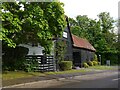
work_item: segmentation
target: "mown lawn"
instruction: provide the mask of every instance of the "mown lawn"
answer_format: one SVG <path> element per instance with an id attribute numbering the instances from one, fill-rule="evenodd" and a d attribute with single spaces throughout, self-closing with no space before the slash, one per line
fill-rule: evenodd
<path id="1" fill-rule="evenodd" d="M 93 66 L 88 68 L 93 69 L 104 70 L 117 70 L 118 68 L 118 66 Z"/>
<path id="2" fill-rule="evenodd" d="M 76 69 L 74 69 L 65 71 L 53 72 L 46 72 L 44 73 L 48 75 L 53 74 L 67 74 L 80 72 L 89 72 L 92 71 L 87 69 L 87 68 L 83 69 L 74 70 Z"/>
<path id="3" fill-rule="evenodd" d="M 30 77 L 35 76 L 44 76 L 44 74 L 43 73 L 35 72 L 31 72 L 27 73 L 29 72 L 19 71 L 10 71 L 2 74 L 2 79 L 5 80 L 13 79 L 20 78 Z"/>
<path id="4" fill-rule="evenodd" d="M 87 69 L 88 68 L 84 68 L 77 70 L 74 69 L 66 71 L 50 72 L 43 72 L 45 73 L 37 72 L 31 72 L 17 71 L 10 71 L 2 74 L 2 76 L 3 80 L 7 80 L 11 79 L 22 78 L 30 77 L 39 76 L 44 76 L 49 75 L 53 74 L 51 75 L 55 74 L 53 75 L 58 74 L 66 74 L 73 73 L 82 72 L 80 73 L 85 72 L 90 72 L 93 70 L 91 69 L 100 70 L 117 70 L 117 67 L 116 69 L 117 65 L 116 67 L 110 66 L 92 66 L 90 67 Z"/>
<path id="5" fill-rule="evenodd" d="M 6 73 L 3 73 L 2 76 L 3 80 L 7 80 L 19 78 L 23 78 L 37 76 L 42 76 L 51 75 L 55 74 L 53 75 L 58 74 L 66 74 L 70 73 L 83 72 L 90 72 L 91 70 L 84 69 L 80 69 L 78 70 L 70 70 L 66 71 L 52 72 L 43 72 L 45 73 L 37 72 L 28 72 L 20 71 L 16 72 L 14 71 L 10 71 Z"/>

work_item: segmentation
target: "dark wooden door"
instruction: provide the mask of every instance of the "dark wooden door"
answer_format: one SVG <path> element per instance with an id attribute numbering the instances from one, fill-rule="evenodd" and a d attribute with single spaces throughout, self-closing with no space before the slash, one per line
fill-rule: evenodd
<path id="1" fill-rule="evenodd" d="M 80 52 L 73 52 L 73 64 L 76 66 L 80 66 L 81 68 L 81 59 Z"/>

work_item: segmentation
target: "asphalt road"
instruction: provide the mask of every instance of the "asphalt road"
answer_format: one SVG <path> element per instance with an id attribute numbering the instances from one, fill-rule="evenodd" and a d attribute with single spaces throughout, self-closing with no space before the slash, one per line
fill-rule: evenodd
<path id="1" fill-rule="evenodd" d="M 63 85 L 48 87 L 51 88 L 118 88 L 118 81 L 120 78 L 118 78 L 118 75 L 114 75 L 106 77 L 96 79 L 92 80 L 94 79 L 89 80 L 91 79 L 88 80 L 88 79 L 85 80 L 84 78 L 83 80 L 75 79 L 64 80 L 61 82 L 65 83 Z M 70 82 L 71 83 L 67 83 L 66 85 L 66 82 Z"/>
<path id="2" fill-rule="evenodd" d="M 10 88 L 118 88 L 118 82 L 120 78 L 118 78 L 118 71 L 109 71 L 111 72 L 107 72 L 92 74 L 83 75 L 72 77 L 68 77 L 70 78 L 57 80 L 56 79 L 48 81 L 41 82 L 27 83 L 29 84 L 20 85 L 9 87 Z"/>

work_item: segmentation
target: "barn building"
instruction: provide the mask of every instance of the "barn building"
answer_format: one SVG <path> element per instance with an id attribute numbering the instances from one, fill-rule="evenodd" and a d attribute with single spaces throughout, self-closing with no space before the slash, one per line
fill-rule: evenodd
<path id="1" fill-rule="evenodd" d="M 65 60 L 72 60 L 75 67 L 76 66 L 80 66 L 81 68 L 81 64 L 86 61 L 93 60 L 94 59 L 94 55 L 96 51 L 96 49 L 90 44 L 88 40 L 81 38 L 75 35 L 71 34 L 70 29 L 68 18 L 66 18 L 67 24 L 67 26 L 64 32 L 63 33 L 63 39 L 67 42 L 67 46 L 66 50 L 67 48 L 65 56 Z"/>

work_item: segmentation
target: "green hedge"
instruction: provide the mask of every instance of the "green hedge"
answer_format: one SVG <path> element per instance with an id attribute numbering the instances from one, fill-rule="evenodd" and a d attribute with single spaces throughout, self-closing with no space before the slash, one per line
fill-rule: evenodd
<path id="1" fill-rule="evenodd" d="M 60 63 L 59 62 L 60 70 L 64 70 L 63 71 L 67 70 L 71 70 L 72 68 L 72 61 L 62 61 Z"/>

